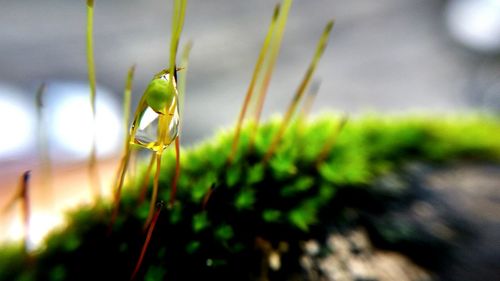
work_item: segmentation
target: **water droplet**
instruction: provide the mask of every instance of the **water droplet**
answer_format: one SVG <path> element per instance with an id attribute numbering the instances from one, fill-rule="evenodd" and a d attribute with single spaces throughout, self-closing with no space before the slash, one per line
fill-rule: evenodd
<path id="1" fill-rule="evenodd" d="M 139 124 L 136 132 L 135 137 L 132 142 L 145 148 L 150 149 L 154 151 L 158 151 L 160 149 L 160 145 L 158 129 L 160 120 L 167 120 L 168 124 L 168 132 L 165 136 L 163 143 L 163 150 L 174 141 L 178 134 L 179 124 L 179 116 L 177 104 L 175 104 L 174 114 L 170 116 L 166 115 L 162 116 L 149 107 L 143 112 L 142 118 Z"/>

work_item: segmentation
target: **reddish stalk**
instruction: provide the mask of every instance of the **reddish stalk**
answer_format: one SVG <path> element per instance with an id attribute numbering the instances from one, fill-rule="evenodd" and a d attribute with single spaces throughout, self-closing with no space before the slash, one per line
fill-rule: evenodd
<path id="1" fill-rule="evenodd" d="M 311 85 L 305 100 L 303 104 L 302 109 L 299 116 L 299 120 L 306 121 L 309 116 L 310 113 L 314 102 L 317 96 L 317 94 L 319 90 L 320 85 L 320 81 L 313 81 Z"/>
<path id="2" fill-rule="evenodd" d="M 329 138 L 325 143 L 322 148 L 317 159 L 316 160 L 316 165 L 318 165 L 322 163 L 327 157 L 331 152 L 335 145 L 338 138 L 338 136 L 342 130 L 345 126 L 348 120 L 347 116 L 344 115 L 340 120 L 339 124 L 335 129 L 333 133 L 333 137 Z"/>
<path id="3" fill-rule="evenodd" d="M 284 2 L 283 9 L 279 12 L 279 17 L 275 33 L 276 35 L 273 39 L 273 43 L 271 48 L 268 62 L 266 71 L 263 77 L 263 81 L 260 88 L 256 106 L 256 111 L 254 117 L 255 121 L 254 126 L 250 140 L 250 146 L 253 146 L 256 134 L 255 135 L 256 130 L 259 125 L 261 115 L 263 108 L 264 103 L 272 75 L 277 59 L 281 45 L 288 16 L 289 11 L 293 0 L 289 0 Z"/>
<path id="4" fill-rule="evenodd" d="M 30 209 L 29 185 L 29 181 L 31 173 L 31 171 L 27 171 L 22 174 L 21 180 L 20 193 L 19 195 L 21 200 L 22 206 L 22 210 L 24 229 L 24 244 L 25 252 L 27 252 L 29 245 L 29 223 L 31 214 Z"/>
<path id="5" fill-rule="evenodd" d="M 116 184 L 116 190 L 114 195 L 113 206 L 114 206 L 113 211 L 111 217 L 108 233 L 109 235 L 112 231 L 112 228 L 117 218 L 119 211 L 119 205 L 121 198 L 121 190 L 123 185 L 124 179 L 129 162 L 130 158 L 131 148 L 129 144 L 126 150 L 125 154 L 122 158 L 119 169 L 119 175 L 118 180 Z"/>
<path id="6" fill-rule="evenodd" d="M 115 181 L 114 207 L 109 228 L 108 233 L 110 233 L 118 215 L 119 209 L 119 204 L 121 197 L 121 191 L 129 164 L 131 156 L 134 154 L 130 145 L 131 135 L 129 131 L 130 110 L 132 89 L 132 85 L 135 69 L 135 65 L 132 65 L 128 70 L 125 82 L 124 95 L 123 109 L 124 113 L 124 130 L 125 134 L 124 141 L 124 147 L 123 156 L 121 160 Z M 137 123 L 133 125 L 137 128 Z M 135 158 L 132 160 L 135 161 Z"/>
<path id="7" fill-rule="evenodd" d="M 205 195 L 202 202 L 202 210 L 205 210 L 207 206 L 208 202 L 212 195 L 215 190 L 214 186 L 212 185 L 210 189 Z"/>
<path id="8" fill-rule="evenodd" d="M 274 32 L 277 19 L 280 12 L 280 6 L 278 3 L 275 7 L 272 19 L 265 39 L 263 44 L 256 64 L 253 72 L 251 81 L 247 90 L 245 98 L 239 115 L 232 146 L 231 152 L 227 160 L 228 165 L 232 163 L 235 157 L 239 141 L 241 130 L 246 113 L 254 92 L 255 85 L 260 74 L 261 69 Z"/>
<path id="9" fill-rule="evenodd" d="M 130 280 L 134 280 L 141 266 L 146 252 L 149 244 L 159 216 L 164 204 L 165 203 L 161 202 L 157 204 L 157 209 L 154 215 L 150 226 L 149 227 L 147 235 L 141 251 L 141 253 L 135 267 Z"/>
<path id="10" fill-rule="evenodd" d="M 153 217 L 154 217 L 153 212 L 156 200 L 158 196 L 159 184 L 159 179 L 161 163 L 161 154 L 157 153 L 155 153 L 156 157 L 156 168 L 154 180 L 153 185 L 153 190 L 151 198 L 150 210 L 148 216 L 144 225 L 144 229 L 145 229 L 149 226 L 152 221 Z"/>
<path id="11" fill-rule="evenodd" d="M 264 164 L 265 162 L 266 164 L 274 153 L 278 145 L 281 140 L 288 125 L 310 81 L 320 59 L 326 47 L 327 41 L 332 28 L 333 28 L 333 20 L 327 24 L 319 41 L 317 46 L 316 51 L 311 62 L 301 83 L 294 96 L 282 122 L 279 128 L 277 133 L 273 139 L 263 159 Z"/>
<path id="12" fill-rule="evenodd" d="M 318 81 L 313 81 L 312 85 L 310 86 L 304 102 L 302 105 L 301 111 L 300 112 L 296 118 L 296 126 L 297 136 L 299 137 L 303 135 L 304 123 L 308 121 L 306 120 L 308 119 L 315 99 L 319 90 L 320 82 Z"/>

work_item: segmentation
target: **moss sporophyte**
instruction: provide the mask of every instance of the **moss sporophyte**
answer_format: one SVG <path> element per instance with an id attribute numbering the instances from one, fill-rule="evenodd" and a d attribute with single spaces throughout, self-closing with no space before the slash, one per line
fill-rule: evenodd
<path id="1" fill-rule="evenodd" d="M 344 115 L 328 115 L 310 120 L 305 118 L 318 89 L 310 86 L 333 27 L 333 21 L 328 22 L 320 38 L 310 63 L 283 118 L 276 118 L 261 123 L 260 118 L 268 88 L 279 52 L 292 1 L 286 0 L 276 6 L 265 38 L 235 127 L 183 153 L 181 174 L 180 140 L 188 57 L 191 43 L 187 43 L 179 63 L 175 60 L 185 17 L 186 0 L 174 0 L 168 68 L 154 75 L 144 91 L 129 123 L 130 104 L 135 66 L 128 71 L 124 95 L 125 126 L 128 132 L 116 177 L 112 202 L 97 200 L 93 206 L 82 207 L 69 214 L 66 229 L 57 230 L 49 236 L 43 249 L 28 258 L 14 246 L 0 252 L 0 280 L 124 280 L 129 279 L 152 280 L 285 280 L 296 273 L 303 250 L 300 242 L 312 239 L 322 240 L 332 228 L 341 228 L 365 223 L 379 240 L 392 246 L 398 243 L 420 248 L 439 257 L 442 253 L 417 239 L 411 244 L 406 226 L 392 225 L 381 230 L 374 218 L 390 218 L 389 207 L 408 203 L 411 199 L 409 183 L 396 193 L 378 188 L 378 177 L 392 176 L 403 180 L 407 174 L 403 167 L 409 162 L 440 163 L 472 158 L 500 164 L 500 121 L 496 117 L 475 116 L 447 119 L 412 117 L 396 119 L 375 117 L 348 118 Z M 93 0 L 88 0 L 87 49 L 91 90 L 95 82 L 92 39 Z M 139 165 L 138 180 L 125 181 L 139 148 L 151 152 L 151 159 Z M 25 179 L 22 200 L 30 208 Z M 301 100 L 308 94 L 301 113 Z M 95 166 L 91 156 L 89 167 L 93 170 Z M 91 100 L 95 100 L 95 91 L 91 91 Z M 377 211 L 376 217 L 368 212 Z"/>
<path id="2" fill-rule="evenodd" d="M 131 142 L 140 146 L 156 152 L 163 150 L 168 146 L 177 138 L 179 131 L 179 113 L 177 85 L 175 81 L 175 75 L 172 82 L 169 81 L 168 69 L 156 74 L 154 79 L 150 82 L 145 91 L 144 95 L 145 99 L 139 107 L 131 129 Z"/>

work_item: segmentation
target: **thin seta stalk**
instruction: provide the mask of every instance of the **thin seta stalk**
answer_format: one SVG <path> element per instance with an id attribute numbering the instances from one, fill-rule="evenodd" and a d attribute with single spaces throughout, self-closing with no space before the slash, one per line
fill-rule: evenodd
<path id="1" fill-rule="evenodd" d="M 141 266 L 146 252 L 149 244 L 151 240 L 152 234 L 154 230 L 160 214 L 162 209 L 163 209 L 164 205 L 163 201 L 162 201 L 156 204 L 158 208 L 157 209 L 153 216 L 151 224 L 149 226 L 145 241 L 142 248 L 141 252 L 135 267 L 130 280 L 135 280 Z"/>
<path id="2" fill-rule="evenodd" d="M 130 125 L 131 104 L 132 88 L 132 84 L 136 66 L 132 65 L 129 69 L 127 73 L 126 82 L 124 93 L 123 111 L 124 117 L 124 134 L 125 132 L 124 141 L 124 150 L 127 149 L 128 142 L 128 138 L 127 136 L 129 131 Z M 132 150 L 130 157 L 131 167 L 127 168 L 130 173 L 128 178 L 130 182 L 135 183 L 136 177 L 136 168 L 138 155 L 137 154 L 137 150 Z"/>
<path id="3" fill-rule="evenodd" d="M 230 165 L 234 160 L 236 156 L 242 127 L 249 106 L 254 94 L 256 85 L 258 78 L 262 76 L 261 71 L 265 59 L 268 52 L 269 46 L 272 40 L 276 25 L 278 17 L 280 13 L 280 6 L 278 3 L 275 7 L 272 19 L 266 36 L 258 57 L 252 76 L 251 81 L 247 90 L 244 101 L 239 114 L 231 149 L 231 152 L 226 162 Z"/>
<path id="4" fill-rule="evenodd" d="M 170 55 L 169 78 L 169 88 L 174 90 L 176 94 L 174 101 L 174 104 L 166 104 L 165 112 L 169 114 L 159 115 L 158 138 L 159 145 L 156 153 L 156 170 L 153 185 L 153 190 L 150 203 L 150 208 L 148 217 L 145 223 L 145 227 L 150 224 L 154 211 L 155 202 L 157 201 L 159 185 L 159 177 L 161 169 L 161 160 L 164 148 L 165 150 L 164 143 L 165 138 L 168 133 L 170 123 L 175 110 L 178 110 L 178 96 L 176 86 L 174 82 L 176 78 L 174 74 L 176 70 L 176 57 L 181 34 L 184 23 L 187 0 L 174 0 L 173 7 L 174 13 L 172 19 L 172 32 L 170 44 Z M 176 200 L 172 195 L 175 195 L 175 191 L 171 191 L 171 196 L 169 206 Z M 178 153 L 176 157 L 180 157 Z"/>
<path id="5" fill-rule="evenodd" d="M 129 166 L 130 158 L 132 151 L 132 147 L 131 143 L 137 131 L 139 125 L 141 113 L 145 110 L 147 106 L 145 102 L 145 97 L 143 96 L 139 102 L 139 104 L 134 115 L 134 119 L 132 123 L 131 129 L 129 133 L 126 137 L 126 148 L 119 167 L 117 179 L 115 183 L 114 193 L 113 200 L 113 209 L 112 213 L 109 227 L 108 234 L 110 234 L 119 212 L 119 205 L 121 198 L 121 193 L 124 182 L 125 176 Z"/>
<path id="6" fill-rule="evenodd" d="M 29 244 L 29 229 L 31 212 L 29 190 L 29 183 L 31 175 L 31 171 L 29 170 L 24 172 L 21 176 L 19 181 L 19 185 L 13 197 L 8 201 L 7 205 L 3 208 L 3 212 L 6 212 L 10 210 L 19 202 L 21 203 L 21 216 L 23 227 L 23 250 L 25 254 L 28 254 Z"/>
<path id="7" fill-rule="evenodd" d="M 333 128 L 333 132 L 331 137 L 325 142 L 316 159 L 316 166 L 318 166 L 325 161 L 325 160 L 330 154 L 334 147 L 337 141 L 339 135 L 345 126 L 348 121 L 348 119 L 347 115 L 343 115 L 340 119 L 338 124 L 337 126 Z"/>
<path id="8" fill-rule="evenodd" d="M 29 235 L 31 210 L 30 205 L 29 186 L 29 182 L 31 174 L 31 171 L 27 170 L 29 171 L 24 172 L 21 178 L 19 196 L 21 200 L 22 206 L 22 212 L 24 231 L 24 249 L 27 254 L 29 247 Z"/>
<path id="9" fill-rule="evenodd" d="M 124 150 L 123 155 L 124 155 L 128 152 L 126 152 L 129 148 L 130 141 L 128 136 L 129 132 L 130 125 L 131 103 L 133 80 L 136 66 L 132 65 L 128 70 L 127 75 L 125 81 L 125 85 L 123 99 L 123 120 L 124 138 L 124 142 L 123 146 Z M 135 159 L 135 154 L 133 150 L 129 153 L 131 153 L 131 158 Z M 132 171 L 133 169 L 135 167 L 132 167 Z"/>
<path id="10" fill-rule="evenodd" d="M 269 57 L 267 63 L 267 67 L 262 79 L 263 79 L 259 90 L 259 94 L 256 102 L 256 106 L 254 116 L 255 124 L 253 125 L 257 128 L 259 124 L 265 100 L 269 86 L 270 82 L 280 49 L 289 13 L 290 8 L 292 4 L 292 0 L 284 0 L 282 9 L 278 18 L 275 33 L 271 47 Z M 255 139 L 255 130 L 254 130 L 252 136 L 250 140 L 252 146 Z"/>
<path id="11" fill-rule="evenodd" d="M 320 80 L 316 80 L 312 82 L 307 94 L 301 110 L 298 117 L 301 122 L 306 122 L 309 117 L 311 110 L 320 88 L 321 82 Z"/>
<path id="12" fill-rule="evenodd" d="M 44 96 L 46 88 L 46 84 L 42 83 L 39 87 L 36 94 L 36 104 L 37 126 L 37 131 L 38 153 L 40 164 L 40 168 L 41 184 L 45 194 L 52 193 L 52 165 L 49 152 L 50 151 L 49 144 L 46 132 L 46 119 L 44 113 Z"/>
<path id="13" fill-rule="evenodd" d="M 330 21 L 326 26 L 320 39 L 317 46 L 316 51 L 310 64 L 303 79 L 300 84 L 291 102 L 283 120 L 266 153 L 263 158 L 263 162 L 266 163 L 270 160 L 283 136 L 286 129 L 290 121 L 298 106 L 301 99 L 304 94 L 307 87 L 313 75 L 319 61 L 326 47 L 329 37 L 331 31 L 333 27 L 334 22 Z"/>
<path id="14" fill-rule="evenodd" d="M 153 167 L 155 163 L 155 156 L 154 152 L 151 156 L 150 160 L 145 173 L 143 179 L 140 189 L 139 197 L 138 201 L 138 205 L 140 205 L 144 202 L 149 184 L 151 173 Z"/>
<path id="15" fill-rule="evenodd" d="M 184 107 L 184 101 L 186 85 L 186 79 L 189 61 L 189 55 L 192 48 L 193 43 L 190 41 L 184 45 L 183 50 L 181 57 L 181 64 L 182 73 L 179 77 L 178 81 L 179 103 L 180 120 L 183 120 Z M 176 164 L 174 177 L 172 181 L 172 188 L 169 205 L 171 207 L 176 194 L 178 179 L 180 176 L 180 133 L 182 130 L 182 122 L 179 125 L 179 134 L 175 142 L 176 156 Z M 155 156 L 156 155 L 152 154 L 151 158 L 146 170 L 140 189 L 138 204 L 140 205 L 144 202 L 148 187 L 152 169 L 155 163 Z"/>
<path id="16" fill-rule="evenodd" d="M 178 81 L 179 103 L 180 119 L 183 120 L 185 95 L 186 91 L 186 83 L 187 73 L 189 66 L 189 57 L 193 46 L 193 42 L 190 40 L 184 45 L 181 56 L 180 66 L 183 71 L 179 74 Z M 182 123 L 181 122 L 179 130 L 181 131 L 182 127 Z"/>
<path id="17" fill-rule="evenodd" d="M 123 120 L 124 132 L 127 133 L 129 129 L 130 123 L 129 125 L 130 119 L 131 104 L 132 88 L 132 84 L 136 66 L 132 65 L 129 69 L 127 73 L 125 87 L 124 91 L 123 112 Z M 125 137 L 124 142 L 124 146 L 125 148 L 128 144 L 128 139 L 129 138 Z"/>
<path id="18" fill-rule="evenodd" d="M 179 115 L 180 120 L 182 120 L 184 110 L 183 109 L 185 95 L 186 83 L 186 79 L 188 67 L 190 51 L 192 47 L 192 42 L 190 41 L 184 46 L 181 58 L 181 65 L 184 70 L 179 80 L 178 86 L 180 114 Z M 177 186 L 180 175 L 181 170 L 180 157 L 181 157 L 180 152 L 180 140 L 182 128 L 182 122 L 179 125 L 179 132 L 177 137 L 175 140 L 175 148 L 176 162 L 174 176 L 172 180 L 171 187 L 171 191 L 169 203 L 169 208 L 172 208 L 175 201 L 177 190 Z"/>
<path id="19" fill-rule="evenodd" d="M 93 135 L 91 149 L 89 157 L 88 168 L 89 174 L 91 181 L 91 186 L 95 197 L 98 201 L 101 195 L 100 178 L 97 165 L 96 130 L 96 81 L 94 57 L 93 40 L 93 29 L 94 7 L 94 0 L 87 0 L 87 16 L 86 39 L 87 60 L 88 70 L 88 77 L 90 89 L 90 100 L 93 122 Z"/>
<path id="20" fill-rule="evenodd" d="M 304 135 L 305 125 L 307 122 L 313 105 L 319 91 L 320 85 L 321 84 L 320 80 L 314 80 L 311 84 L 307 93 L 301 109 L 299 113 L 297 114 L 295 128 L 296 126 L 296 135 L 297 139 L 301 139 Z M 301 142 L 299 146 L 303 145 Z"/>
<path id="21" fill-rule="evenodd" d="M 121 196 L 121 191 L 125 178 L 126 172 L 128 168 L 132 151 L 131 143 L 131 133 L 129 133 L 129 125 L 131 101 L 132 89 L 132 84 L 135 71 L 135 64 L 128 69 L 125 83 L 124 94 L 123 110 L 124 114 L 123 118 L 125 134 L 124 139 L 124 150 L 122 158 L 121 158 L 115 181 L 114 187 L 114 207 L 112 212 L 110 225 L 108 233 L 110 233 L 118 214 L 119 210 L 119 203 Z"/>

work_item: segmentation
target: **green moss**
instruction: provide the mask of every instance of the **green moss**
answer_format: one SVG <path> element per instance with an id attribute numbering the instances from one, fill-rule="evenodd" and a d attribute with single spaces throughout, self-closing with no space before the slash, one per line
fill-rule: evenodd
<path id="1" fill-rule="evenodd" d="M 262 125 L 257 132 L 254 149 L 248 149 L 251 127 L 242 128 L 242 139 L 232 166 L 225 165 L 233 137 L 232 131 L 223 131 L 211 140 L 182 152 L 182 172 L 179 182 L 177 200 L 173 207 L 161 212 L 139 275 L 145 280 L 156 280 L 168 276 L 169 280 L 188 280 L 211 279 L 228 280 L 245 272 L 249 274 L 257 269 L 260 259 L 255 259 L 255 238 L 260 237 L 276 242 L 285 241 L 299 252 L 299 241 L 322 236 L 333 225 L 360 223 L 353 214 L 362 214 L 364 209 L 377 208 L 378 216 L 383 217 L 388 202 L 376 202 L 376 200 L 404 200 L 406 189 L 390 196 L 378 196 L 375 186 L 376 179 L 391 173 L 398 175 L 405 163 L 420 162 L 436 165 L 444 165 L 458 161 L 489 161 L 500 164 L 500 120 L 492 117 L 478 116 L 448 118 L 414 117 L 399 118 L 365 117 L 350 120 L 337 137 L 335 132 L 340 119 L 334 116 L 324 116 L 300 127 L 300 133 L 292 127 L 287 132 L 276 153 L 267 164 L 261 162 L 269 144 L 278 127 L 280 120 L 276 118 Z M 138 206 L 138 187 L 125 186 L 119 216 L 110 235 L 108 231 L 111 206 L 107 202 L 73 211 L 68 217 L 68 227 L 51 235 L 46 243 L 46 249 L 35 255 L 33 264 L 23 255 L 20 247 L 11 247 L 0 251 L 0 280 L 90 280 L 95 278 L 115 280 L 128 280 L 145 238 L 142 226 L 147 215 L 148 201 Z M 164 155 L 159 200 L 168 201 L 170 194 L 170 186 L 175 164 L 175 154 L 171 149 Z M 389 243 L 412 240 L 407 228 L 387 223 L 378 234 Z M 318 158 L 332 136 L 336 141 L 329 153 L 318 163 Z"/>
<path id="2" fill-rule="evenodd" d="M 199 232 L 204 229 L 208 227 L 210 223 L 209 223 L 206 212 L 202 212 L 204 213 L 200 213 L 193 216 L 193 222 L 192 226 L 193 230 L 195 233 Z"/>
<path id="3" fill-rule="evenodd" d="M 235 201 L 236 209 L 240 211 L 243 210 L 252 208 L 256 200 L 255 195 L 256 191 L 250 188 L 246 188 L 241 190 L 241 191 L 237 193 Z"/>

